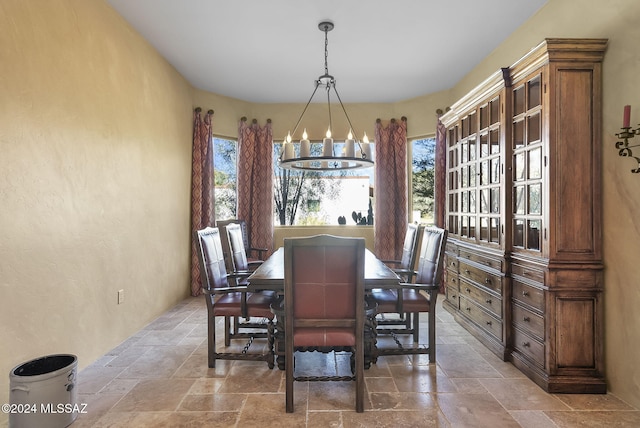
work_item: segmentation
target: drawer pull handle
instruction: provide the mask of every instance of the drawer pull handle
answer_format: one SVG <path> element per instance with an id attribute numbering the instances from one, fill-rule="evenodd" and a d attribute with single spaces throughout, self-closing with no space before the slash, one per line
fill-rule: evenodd
<path id="1" fill-rule="evenodd" d="M 485 277 L 485 283 L 487 284 L 491 284 L 492 282 L 491 278 L 487 277 L 486 279 Z"/>
<path id="2" fill-rule="evenodd" d="M 486 321 L 486 324 L 490 326 L 492 325 L 492 321 Z"/>
<path id="3" fill-rule="evenodd" d="M 492 302 L 492 300 L 491 299 L 487 299 L 484 301 L 488 304 L 491 304 Z"/>
<path id="4" fill-rule="evenodd" d="M 454 299 L 456 298 L 456 295 L 451 295 L 451 298 Z"/>
<path id="5" fill-rule="evenodd" d="M 467 288 L 464 290 L 468 293 L 470 293 L 471 290 L 468 288 Z"/>
<path id="6" fill-rule="evenodd" d="M 525 291 L 523 291 L 522 294 L 524 297 L 528 297 L 529 296 L 529 292 Z"/>
<path id="7" fill-rule="evenodd" d="M 525 271 L 523 271 L 522 274 L 524 276 L 529 276 L 529 272 Z"/>
<path id="8" fill-rule="evenodd" d="M 526 316 L 524 318 L 523 316 L 523 321 L 526 322 L 530 322 L 530 318 Z"/>
<path id="9" fill-rule="evenodd" d="M 468 276 L 471 272 L 467 269 L 464 269 L 466 270 L 464 271 Z"/>
<path id="10" fill-rule="evenodd" d="M 523 342 L 522 345 L 524 347 L 530 347 L 530 343 L 528 342 Z"/>
<path id="11" fill-rule="evenodd" d="M 465 309 L 469 312 L 472 310 L 470 309 L 472 308 L 468 307 Z"/>

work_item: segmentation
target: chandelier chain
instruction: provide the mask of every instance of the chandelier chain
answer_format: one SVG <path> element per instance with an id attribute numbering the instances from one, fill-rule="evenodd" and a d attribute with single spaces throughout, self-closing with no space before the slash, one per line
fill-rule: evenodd
<path id="1" fill-rule="evenodd" d="M 325 38 L 325 56 L 324 60 L 325 66 L 325 75 L 328 75 L 328 27 L 326 24 L 324 28 Z"/>

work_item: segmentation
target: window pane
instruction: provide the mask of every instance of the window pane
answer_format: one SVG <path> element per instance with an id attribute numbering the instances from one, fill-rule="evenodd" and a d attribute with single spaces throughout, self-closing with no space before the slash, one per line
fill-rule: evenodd
<path id="1" fill-rule="evenodd" d="M 435 138 L 412 140 L 412 172 L 411 187 L 412 213 L 411 220 L 415 222 L 426 223 L 433 223 L 434 213 L 435 146 Z M 450 188 L 454 189 L 458 187 L 453 180 Z M 449 179 L 457 179 L 457 173 L 453 173 Z"/>
<path id="2" fill-rule="evenodd" d="M 528 194 L 529 202 L 529 214 L 541 214 L 541 185 L 539 184 L 529 185 L 529 196 Z"/>
<path id="3" fill-rule="evenodd" d="M 217 219 L 227 219 L 236 218 L 236 207 L 237 203 L 236 190 L 236 164 L 237 146 L 236 141 L 218 138 L 213 138 L 214 154 L 214 185 L 215 207 L 215 215 Z"/>
<path id="4" fill-rule="evenodd" d="M 529 171 L 529 178 L 532 179 L 541 178 L 541 148 L 537 148 L 529 151 L 529 161 L 528 165 Z"/>
<path id="5" fill-rule="evenodd" d="M 524 190 L 524 186 L 519 186 L 514 189 L 514 213 L 519 214 L 524 214 L 525 212 Z"/>
<path id="6" fill-rule="evenodd" d="M 532 220 L 528 222 L 528 227 L 527 246 L 529 249 L 540 250 L 540 227 L 541 223 L 540 220 Z"/>

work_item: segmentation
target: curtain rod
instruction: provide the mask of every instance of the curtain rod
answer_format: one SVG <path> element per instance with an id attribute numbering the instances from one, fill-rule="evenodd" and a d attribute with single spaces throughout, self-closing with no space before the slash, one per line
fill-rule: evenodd
<path id="1" fill-rule="evenodd" d="M 202 110 L 202 108 L 200 107 L 196 107 L 195 110 L 196 113 L 200 113 Z M 208 114 L 214 114 L 214 110 L 210 109 L 209 111 L 208 109 Z"/>

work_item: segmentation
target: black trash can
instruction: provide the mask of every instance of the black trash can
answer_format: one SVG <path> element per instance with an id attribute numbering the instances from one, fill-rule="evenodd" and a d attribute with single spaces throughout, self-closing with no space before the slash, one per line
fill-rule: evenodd
<path id="1" fill-rule="evenodd" d="M 9 428 L 31 427 L 46 428 L 61 428 L 69 426 L 76 418 L 78 414 L 76 380 L 77 382 L 77 356 L 68 354 L 58 354 L 39 358 L 23 363 L 11 370 L 10 375 L 10 401 Z"/>

